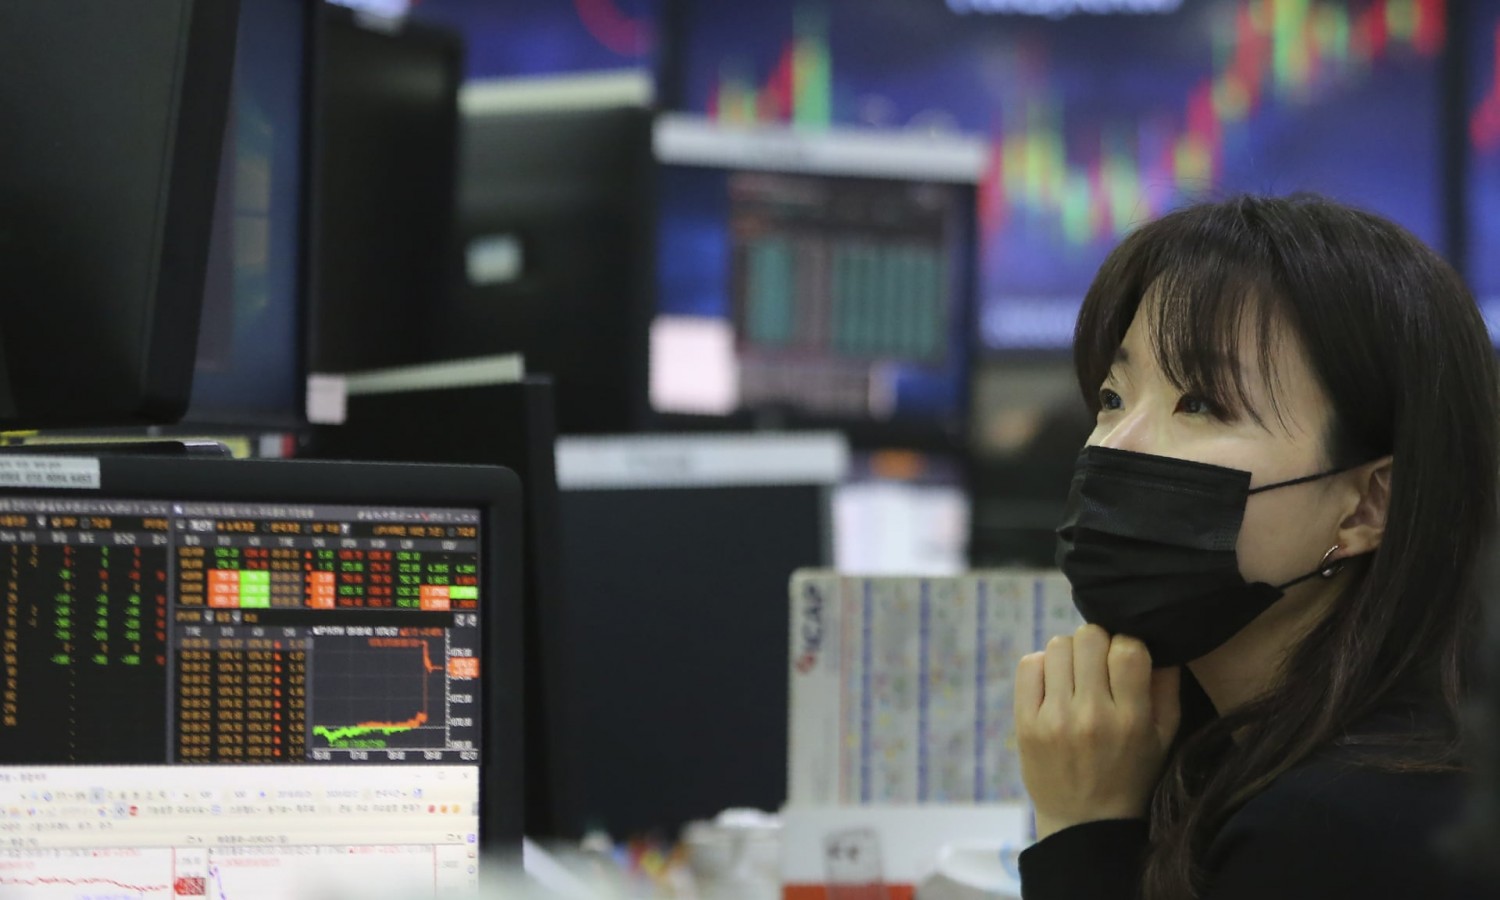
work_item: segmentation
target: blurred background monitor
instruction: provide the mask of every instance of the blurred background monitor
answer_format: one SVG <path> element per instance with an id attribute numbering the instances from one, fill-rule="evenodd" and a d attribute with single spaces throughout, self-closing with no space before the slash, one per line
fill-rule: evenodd
<path id="1" fill-rule="evenodd" d="M 1467 61 L 1465 103 L 1466 172 L 1467 248 L 1464 256 L 1470 285 L 1496 339 L 1500 343 L 1500 254 L 1495 253 L 1500 244 L 1500 3 L 1495 0 L 1473 0 L 1465 7 L 1468 18 L 1462 30 L 1463 53 Z"/>
<path id="2" fill-rule="evenodd" d="M 419 366 L 384 374 L 385 389 L 351 391 L 342 423 L 315 426 L 304 455 L 319 459 L 499 465 L 514 471 L 521 482 L 525 539 L 523 548 L 524 740 L 526 782 L 524 821 L 527 835 L 548 836 L 558 833 L 562 812 L 571 808 L 572 780 L 565 767 L 570 757 L 563 744 L 570 699 L 565 687 L 571 674 L 566 668 L 567 608 L 561 588 L 562 561 L 558 554 L 558 497 L 555 464 L 556 439 L 553 384 L 546 377 L 474 379 L 472 383 L 433 384 L 432 368 Z"/>
<path id="3" fill-rule="evenodd" d="M 230 93 L 238 3 L 221 0 L 147 0 L 127 4 L 74 0 L 0 5 L 0 120 L 6 123 L 0 158 L 0 424 L 11 427 L 102 426 L 176 421 L 188 405 Z"/>
<path id="4" fill-rule="evenodd" d="M 792 130 L 757 131 L 719 127 L 708 120 L 665 117 L 656 124 L 654 146 L 659 163 L 655 301 L 650 336 L 650 406 L 657 422 L 698 427 L 835 426 L 861 443 L 936 444 L 960 442 L 966 421 L 970 321 L 976 246 L 974 185 L 984 161 L 980 143 L 876 132 L 806 134 Z"/>
<path id="5" fill-rule="evenodd" d="M 836 434 L 643 436 L 627 438 L 564 438 L 558 448 L 559 517 L 564 594 L 569 604 L 567 635 L 560 644 L 570 674 L 566 696 L 568 736 L 556 749 L 574 776 L 571 802 L 561 818 L 561 834 L 575 836 L 595 827 L 616 835 L 676 832 L 684 824 L 737 806 L 776 811 L 785 803 L 787 786 L 788 584 L 793 570 L 832 563 L 832 490 L 848 474 L 848 444 Z"/>
<path id="6" fill-rule="evenodd" d="M 302 421 L 306 346 L 304 341 L 311 270 L 311 156 L 315 126 L 312 119 L 320 0 L 254 0 L 241 2 L 231 112 L 221 159 L 189 421 L 224 425 L 290 427 Z"/>
<path id="7" fill-rule="evenodd" d="M 469 80 L 570 78 L 581 74 L 611 76 L 631 68 L 647 68 L 669 45 L 663 28 L 670 4 L 678 0 L 580 0 L 504 0 L 503 4 L 490 0 L 334 0 L 345 5 L 375 9 L 409 7 L 414 18 L 464 32 L 469 48 L 467 70 Z M 554 109 L 565 103 L 549 103 Z"/>
<path id="8" fill-rule="evenodd" d="M 649 94 L 649 82 L 642 77 L 576 79 L 566 90 L 590 97 L 586 103 L 551 101 L 546 88 L 500 82 L 465 89 L 458 217 L 459 256 L 451 268 L 455 288 L 435 342 L 447 357 L 517 352 L 525 354 L 528 370 L 550 374 L 556 382 L 558 431 L 565 434 L 617 433 L 635 430 L 642 420 L 645 385 L 645 329 L 643 315 L 650 293 L 652 198 L 650 191 L 650 111 L 629 101 Z"/>
<path id="9" fill-rule="evenodd" d="M 1185 203 L 1243 192 L 1268 193 L 1315 191 L 1389 216 L 1440 250 L 1451 249 L 1444 164 L 1443 45 L 1449 24 L 1445 4 L 1431 0 L 1364 0 L 1293 4 L 1200 0 L 1161 14 L 1074 17 L 1015 30 L 1017 100 L 1000 118 L 995 165 L 986 181 L 985 264 L 978 331 L 983 346 L 996 351 L 1070 346 L 1075 315 L 1100 263 L 1129 230 Z"/>
<path id="10" fill-rule="evenodd" d="M 463 42 L 448 30 L 397 19 L 381 18 L 341 7 L 325 5 L 321 27 L 317 109 L 319 125 L 315 166 L 317 217 L 311 246 L 316 254 L 317 285 L 309 341 L 309 365 L 318 372 L 352 372 L 455 356 L 429 346 L 430 322 L 448 287 L 446 266 L 452 235 L 458 131 L 458 92 L 463 73 Z"/>

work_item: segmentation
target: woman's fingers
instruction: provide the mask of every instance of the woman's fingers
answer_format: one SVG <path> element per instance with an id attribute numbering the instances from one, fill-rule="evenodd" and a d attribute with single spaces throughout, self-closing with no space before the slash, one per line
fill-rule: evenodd
<path id="1" fill-rule="evenodd" d="M 1111 675 L 1108 663 L 1112 639 L 1104 629 L 1096 625 L 1089 624 L 1081 627 L 1076 631 L 1073 640 L 1074 695 L 1108 703 L 1111 697 Z"/>
<path id="2" fill-rule="evenodd" d="M 1018 670 L 1016 689 L 1016 723 L 1022 775 L 1036 811 L 1039 835 L 1082 822 L 1143 817 L 1177 725 L 1176 668 L 1153 676 L 1149 652 L 1139 640 L 1111 636 L 1091 625 L 1071 636 L 1054 638 L 1043 653 L 1023 658 Z"/>
<path id="3" fill-rule="evenodd" d="M 1070 701 L 1074 692 L 1074 656 L 1073 640 L 1072 636 L 1058 636 L 1051 639 L 1046 646 L 1044 660 L 1045 700 L 1063 702 Z"/>
<path id="4" fill-rule="evenodd" d="M 1116 705 L 1123 712 L 1146 717 L 1150 715 L 1152 677 L 1152 665 L 1149 652 L 1143 643 L 1137 639 L 1123 635 L 1110 638 L 1107 665 Z"/>
<path id="5" fill-rule="evenodd" d="M 1032 653 L 1023 657 L 1018 666 L 1015 685 L 1014 710 L 1017 727 L 1022 730 L 1029 729 L 1043 701 L 1045 693 L 1044 676 L 1044 657 L 1042 653 Z"/>

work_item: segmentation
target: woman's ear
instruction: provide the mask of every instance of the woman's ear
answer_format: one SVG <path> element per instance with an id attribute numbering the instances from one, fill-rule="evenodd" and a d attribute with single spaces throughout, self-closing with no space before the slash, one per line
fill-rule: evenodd
<path id="1" fill-rule="evenodd" d="M 1350 474 L 1356 476 L 1359 493 L 1356 508 L 1341 523 L 1337 539 L 1340 549 L 1338 557 L 1358 556 L 1372 552 L 1379 547 L 1386 525 L 1391 496 L 1392 458 L 1388 456 L 1353 470 Z"/>

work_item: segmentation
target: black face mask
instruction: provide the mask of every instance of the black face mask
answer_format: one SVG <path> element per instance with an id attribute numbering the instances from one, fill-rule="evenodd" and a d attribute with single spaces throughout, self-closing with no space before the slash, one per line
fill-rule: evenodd
<path id="1" fill-rule="evenodd" d="M 1063 522 L 1058 529 L 1057 563 L 1072 585 L 1074 603 L 1085 620 L 1112 633 L 1133 636 L 1145 642 L 1156 667 L 1175 666 L 1202 657 L 1227 641 L 1298 583 L 1335 570 L 1326 567 L 1280 586 L 1246 582 L 1240 574 L 1236 548 L 1249 495 L 1322 479 L 1346 470 L 1327 472 L 1250 490 L 1251 473 L 1202 463 L 1100 447 L 1086 447 L 1078 459 Z"/>

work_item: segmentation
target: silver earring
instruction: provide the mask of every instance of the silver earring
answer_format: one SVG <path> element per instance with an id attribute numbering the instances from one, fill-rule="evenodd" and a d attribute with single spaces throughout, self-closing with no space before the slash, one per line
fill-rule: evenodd
<path id="1" fill-rule="evenodd" d="M 1320 562 L 1318 569 L 1320 576 L 1325 579 L 1330 579 L 1334 577 L 1342 570 L 1344 565 L 1342 560 L 1335 561 L 1331 558 L 1341 549 L 1340 545 L 1336 544 L 1327 551 Z"/>

